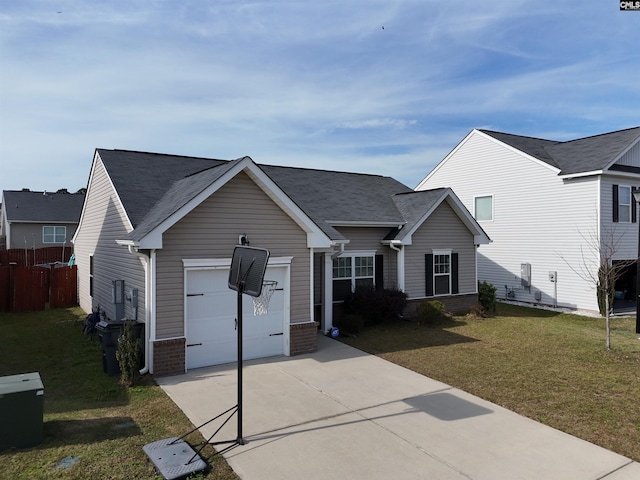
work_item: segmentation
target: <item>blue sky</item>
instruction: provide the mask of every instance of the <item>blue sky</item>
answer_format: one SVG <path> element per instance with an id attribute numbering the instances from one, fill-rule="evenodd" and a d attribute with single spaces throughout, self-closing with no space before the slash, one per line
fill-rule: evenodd
<path id="1" fill-rule="evenodd" d="M 621 12 L 615 0 L 556 1 L 328 0 L 321 1 L 163 0 L 58 1 L 4 0 L 0 4 L 0 189 L 75 190 L 86 186 L 95 148 L 114 148 L 228 159 L 249 155 L 258 163 L 370 173 L 392 176 L 413 188 L 474 127 L 562 141 L 640 125 L 640 12 Z"/>

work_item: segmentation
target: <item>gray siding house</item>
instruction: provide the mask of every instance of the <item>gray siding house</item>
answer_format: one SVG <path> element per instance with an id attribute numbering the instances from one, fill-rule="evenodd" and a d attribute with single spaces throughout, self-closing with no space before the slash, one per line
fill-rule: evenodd
<path id="1" fill-rule="evenodd" d="M 267 312 L 255 311 L 252 297 L 243 296 L 244 354 L 247 359 L 315 351 L 318 330 L 327 333 L 333 325 L 334 306 L 359 285 L 394 288 L 406 291 L 411 304 L 438 297 L 452 311 L 464 311 L 477 302 L 476 246 L 490 240 L 450 188 L 442 188 L 419 193 L 389 177 L 256 164 L 249 156 L 230 161 L 118 150 L 99 149 L 95 152 L 79 227 L 73 240 L 78 268 L 80 306 L 86 311 L 99 307 L 115 320 L 114 285 L 122 289 L 124 303 L 120 315 L 145 323 L 145 369 L 156 375 L 176 374 L 194 368 L 236 360 L 236 293 L 227 286 L 233 248 L 243 241 L 271 251 L 264 279 L 276 284 Z"/>
<path id="2" fill-rule="evenodd" d="M 56 246 L 71 245 L 71 240 L 77 228 L 85 196 L 81 194 L 58 193 L 4 190 L 2 194 L 2 201 L 0 209 L 0 236 L 6 249 L 37 248 Z"/>

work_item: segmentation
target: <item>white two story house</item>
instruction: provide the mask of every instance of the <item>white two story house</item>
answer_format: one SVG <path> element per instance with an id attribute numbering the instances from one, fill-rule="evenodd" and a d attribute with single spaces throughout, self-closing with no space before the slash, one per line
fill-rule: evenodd
<path id="1" fill-rule="evenodd" d="M 598 312 L 596 284 L 591 278 L 597 274 L 602 246 L 613 247 L 613 261 L 637 260 L 638 244 L 637 206 L 631 190 L 640 186 L 640 126 L 570 141 L 556 141 L 484 130 L 473 129 L 424 179 L 415 190 L 451 187 L 489 236 L 493 243 L 479 246 L 478 277 L 496 286 L 498 298 L 535 304 L 562 307 L 584 311 Z M 636 269 L 633 264 L 616 283 L 616 301 L 619 306 L 626 301 L 635 306 Z"/>

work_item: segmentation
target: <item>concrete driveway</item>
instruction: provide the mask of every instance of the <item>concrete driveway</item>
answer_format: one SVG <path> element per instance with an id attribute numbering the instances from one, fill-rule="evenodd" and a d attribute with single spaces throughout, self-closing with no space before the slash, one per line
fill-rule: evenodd
<path id="1" fill-rule="evenodd" d="M 629 459 L 521 416 L 471 395 L 325 337 L 319 337 L 319 352 L 314 354 L 246 362 L 243 371 L 243 436 L 248 443 L 230 450 L 223 455 L 242 480 L 289 479 L 340 479 L 393 480 L 407 479 L 480 480 L 597 480 L 636 480 L 640 478 L 640 464 Z M 237 368 L 233 364 L 192 370 L 184 375 L 157 379 L 159 384 L 195 425 L 201 425 L 237 403 Z M 237 436 L 237 421 L 235 416 L 212 440 L 234 440 Z M 205 438 L 209 438 L 221 423 L 217 420 L 199 429 Z"/>

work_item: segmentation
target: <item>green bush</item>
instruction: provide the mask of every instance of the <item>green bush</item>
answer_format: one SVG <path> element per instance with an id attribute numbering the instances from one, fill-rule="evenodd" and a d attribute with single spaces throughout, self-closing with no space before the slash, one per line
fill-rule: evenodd
<path id="1" fill-rule="evenodd" d="M 429 300 L 431 301 L 426 301 L 419 304 L 416 309 L 416 320 L 421 323 L 432 324 L 441 322 L 450 318 L 445 309 L 445 306 L 443 302 L 436 300 Z"/>
<path id="2" fill-rule="evenodd" d="M 122 334 L 118 339 L 118 347 L 116 351 L 116 357 L 119 363 L 121 374 L 120 383 L 127 387 L 135 385 L 139 376 L 140 362 L 140 356 L 141 350 L 135 331 L 135 320 L 127 320 L 124 326 L 124 330 Z"/>
<path id="3" fill-rule="evenodd" d="M 364 321 L 363 316 L 352 313 L 346 313 L 339 318 L 336 318 L 334 322 L 334 326 L 338 327 L 341 332 L 347 333 L 356 334 L 360 332 L 364 325 Z"/>
<path id="4" fill-rule="evenodd" d="M 486 312 L 496 313 L 496 287 L 493 285 L 484 281 L 478 283 L 478 300 Z"/>
<path id="5" fill-rule="evenodd" d="M 407 302 L 407 295 L 402 291 L 395 289 L 376 289 L 372 287 L 361 287 L 356 289 L 346 301 L 344 306 L 346 314 L 352 314 L 361 316 L 365 325 L 387 322 L 392 322 L 402 318 L 402 314 Z"/>

